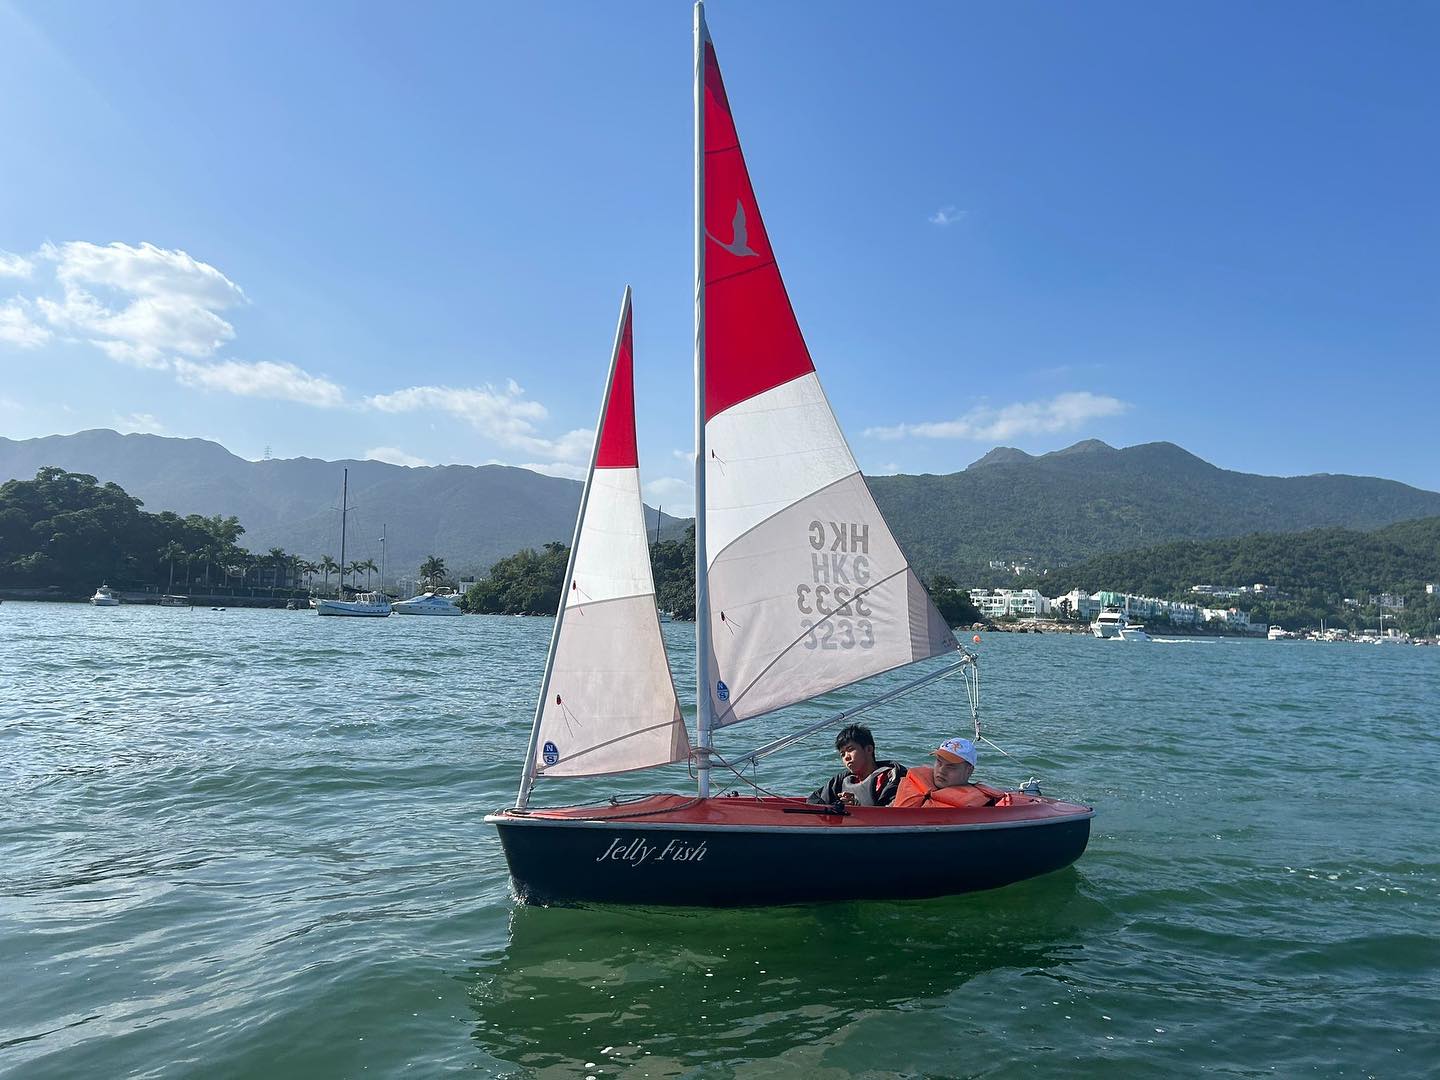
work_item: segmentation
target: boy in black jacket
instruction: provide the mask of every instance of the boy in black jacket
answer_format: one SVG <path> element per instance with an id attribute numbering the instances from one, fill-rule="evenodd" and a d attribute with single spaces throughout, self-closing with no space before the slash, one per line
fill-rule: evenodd
<path id="1" fill-rule="evenodd" d="M 896 761 L 876 761 L 873 735 L 865 725 L 853 724 L 841 729 L 834 743 L 846 767 L 810 795 L 807 801 L 812 804 L 883 806 L 889 805 L 894 798 L 900 782 L 908 770 Z"/>

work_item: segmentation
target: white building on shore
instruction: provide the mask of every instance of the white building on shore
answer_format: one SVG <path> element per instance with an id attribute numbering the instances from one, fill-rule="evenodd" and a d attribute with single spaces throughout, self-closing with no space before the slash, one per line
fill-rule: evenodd
<path id="1" fill-rule="evenodd" d="M 1023 617 L 1049 616 L 1052 612 L 1052 602 L 1034 589 L 1015 590 L 1007 589 L 984 590 L 972 589 L 969 593 L 971 600 L 985 617 L 992 619 L 1010 616 Z"/>

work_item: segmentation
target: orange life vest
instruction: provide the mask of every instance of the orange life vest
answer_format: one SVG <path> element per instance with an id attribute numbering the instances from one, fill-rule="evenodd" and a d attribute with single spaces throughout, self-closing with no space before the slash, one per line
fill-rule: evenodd
<path id="1" fill-rule="evenodd" d="M 943 806 L 961 808 L 990 806 L 1006 794 L 976 783 L 936 789 L 932 767 L 916 767 L 910 769 L 902 780 L 892 805 L 896 807 L 912 807 Z"/>

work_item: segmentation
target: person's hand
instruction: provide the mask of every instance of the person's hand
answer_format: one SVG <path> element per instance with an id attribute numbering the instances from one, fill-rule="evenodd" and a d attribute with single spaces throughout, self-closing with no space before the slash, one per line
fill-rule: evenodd
<path id="1" fill-rule="evenodd" d="M 841 792 L 838 798 L 838 801 L 843 804 L 850 805 L 855 805 L 857 800 L 853 794 L 847 791 L 848 792 Z"/>

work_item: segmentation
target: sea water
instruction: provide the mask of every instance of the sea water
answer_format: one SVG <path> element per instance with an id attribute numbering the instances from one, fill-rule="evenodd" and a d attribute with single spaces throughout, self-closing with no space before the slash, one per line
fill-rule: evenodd
<path id="1" fill-rule="evenodd" d="M 830 904 L 751 910 L 517 907 L 496 837 L 481 817 L 513 798 L 552 622 L 536 618 L 323 620 L 312 613 L 8 603 L 0 607 L 0 1074 L 28 1077 L 316 1077 L 469 1074 L 512 1077 L 1427 1076 L 1440 1063 L 1440 810 L 1440 648 L 1199 639 L 1145 643 L 1053 635 L 985 635 L 980 646 L 984 732 L 1013 757 L 983 746 L 979 777 L 1010 786 L 1036 774 L 1046 792 L 1096 806 L 1091 847 L 1072 869 L 991 893 L 920 902 Z M 917 763 L 944 738 L 971 732 L 962 686 L 949 679 L 871 715 L 881 756 Z M 773 792 L 806 792 L 839 767 L 826 733 L 763 763 L 754 779 Z M 539 799 L 559 803 L 624 792 L 691 789 L 684 767 L 604 781 L 542 783 Z M 823 712 L 810 706 L 722 733 L 721 750 L 741 751 Z M 693 625 L 665 626 L 679 686 L 692 684 Z M 884 876 L 885 863 L 835 863 L 833 879 Z M 833 696 L 831 710 L 862 700 L 853 692 Z"/>

